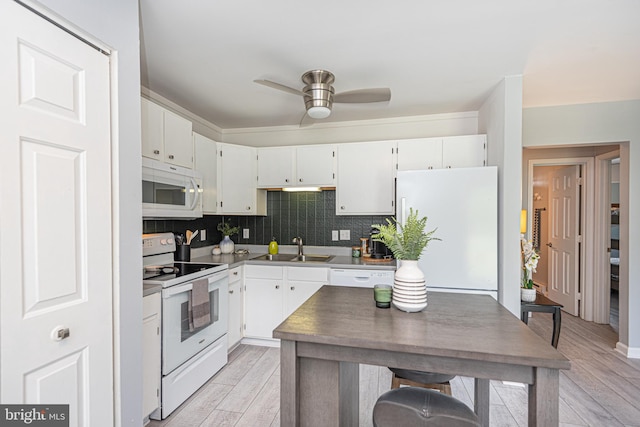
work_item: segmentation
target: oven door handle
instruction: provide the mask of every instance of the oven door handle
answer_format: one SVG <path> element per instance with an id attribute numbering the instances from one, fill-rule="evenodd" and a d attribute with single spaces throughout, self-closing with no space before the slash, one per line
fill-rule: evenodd
<path id="1" fill-rule="evenodd" d="M 193 282 L 189 282 L 184 284 L 169 287 L 162 290 L 163 298 L 168 298 L 172 296 L 192 290 L 193 286 Z M 227 277 L 227 272 L 226 270 L 223 272 L 216 273 L 207 277 L 209 281 L 209 290 L 211 291 L 212 282 L 214 284 Z"/>

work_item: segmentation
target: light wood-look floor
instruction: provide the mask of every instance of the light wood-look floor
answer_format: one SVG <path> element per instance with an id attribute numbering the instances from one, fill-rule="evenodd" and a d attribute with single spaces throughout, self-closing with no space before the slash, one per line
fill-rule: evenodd
<path id="1" fill-rule="evenodd" d="M 571 371 L 560 371 L 560 425 L 565 427 L 578 426 L 640 426 L 640 360 L 627 359 L 613 350 L 618 334 L 608 325 L 599 325 L 581 320 L 563 313 L 561 334 L 558 349 L 572 361 Z M 261 427 L 279 427 L 279 349 L 244 345 L 240 345 L 230 355 L 228 365 L 215 376 L 171 416 L 162 422 L 151 421 L 150 427 L 242 426 Z M 491 381 L 491 426 L 527 426 L 527 393 L 525 387 Z M 361 369 L 360 426 L 371 426 L 371 416 L 373 405 L 380 394 L 389 389 L 391 379 L 390 372 L 385 368 L 363 365 Z M 474 379 L 458 376 L 451 382 L 453 395 L 472 407 Z M 550 341 L 552 324 L 550 314 L 535 313 L 528 324 L 534 331 Z"/>

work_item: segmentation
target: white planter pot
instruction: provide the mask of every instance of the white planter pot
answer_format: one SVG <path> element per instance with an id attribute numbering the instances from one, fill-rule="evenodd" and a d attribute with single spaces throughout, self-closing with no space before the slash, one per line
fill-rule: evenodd
<path id="1" fill-rule="evenodd" d="M 526 302 L 534 302 L 536 299 L 536 289 L 533 289 L 521 288 L 521 301 Z"/>
<path id="2" fill-rule="evenodd" d="M 394 277 L 394 284 L 392 300 L 393 305 L 400 310 L 407 312 L 418 312 L 423 310 L 427 305 L 427 301 L 426 286 L 423 273 L 418 266 L 418 262 L 414 260 L 400 260 L 400 266 L 396 271 Z"/>

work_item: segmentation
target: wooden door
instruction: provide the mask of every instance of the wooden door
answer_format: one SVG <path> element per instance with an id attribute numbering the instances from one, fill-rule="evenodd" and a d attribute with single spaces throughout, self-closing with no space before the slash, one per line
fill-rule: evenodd
<path id="1" fill-rule="evenodd" d="M 577 317 L 579 301 L 578 287 L 579 275 L 578 250 L 580 231 L 580 202 L 579 165 L 573 165 L 556 170 L 552 173 L 550 183 L 550 218 L 548 251 L 549 261 L 549 298 L 565 306 L 564 310 Z"/>
<path id="2" fill-rule="evenodd" d="M 2 154 L 0 161 L 0 330 L 0 401 L 5 404 L 70 404 L 70 426 L 113 425 L 113 372 L 111 168 L 110 121 L 110 72 L 109 57 L 13 1 L 0 2 L 0 15 L 4 18 L 0 30 L 0 55 L 3 59 L 0 87 L 0 102 Z"/>

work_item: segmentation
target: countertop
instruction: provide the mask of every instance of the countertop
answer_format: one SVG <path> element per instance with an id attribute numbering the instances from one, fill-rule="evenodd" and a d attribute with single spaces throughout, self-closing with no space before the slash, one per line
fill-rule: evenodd
<path id="1" fill-rule="evenodd" d="M 233 254 L 211 255 L 198 256 L 191 258 L 191 262 L 206 263 L 227 263 L 231 269 L 244 263 L 252 265 L 294 266 L 335 268 L 350 269 L 396 270 L 396 261 L 392 260 L 385 262 L 367 262 L 365 258 L 355 258 L 350 256 L 336 255 L 327 262 L 296 262 L 257 260 L 254 259 L 266 254 L 265 253 Z M 295 256 L 295 254 L 290 255 Z"/>

